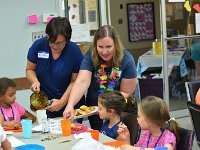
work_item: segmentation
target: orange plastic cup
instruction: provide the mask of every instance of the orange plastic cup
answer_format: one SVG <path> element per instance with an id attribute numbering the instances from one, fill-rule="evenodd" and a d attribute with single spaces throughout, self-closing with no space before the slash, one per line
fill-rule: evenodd
<path id="1" fill-rule="evenodd" d="M 65 136 L 70 136 L 71 134 L 71 120 L 63 119 L 65 120 L 61 120 L 61 121 L 62 135 Z"/>
<path id="2" fill-rule="evenodd" d="M 92 138 L 98 141 L 99 141 L 99 130 L 92 130 L 88 131 L 91 133 Z"/>

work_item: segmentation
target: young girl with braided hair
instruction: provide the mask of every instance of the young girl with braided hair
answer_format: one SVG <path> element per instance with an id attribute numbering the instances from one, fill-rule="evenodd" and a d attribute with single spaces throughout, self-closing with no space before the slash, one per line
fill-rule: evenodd
<path id="1" fill-rule="evenodd" d="M 124 110 L 127 112 L 133 112 L 136 107 L 137 104 L 135 98 L 131 96 L 129 96 L 126 100 L 124 97 L 121 93 L 122 92 L 117 91 L 113 90 L 115 91 L 111 91 L 105 92 L 100 94 L 98 98 L 98 111 L 100 118 L 104 120 L 104 122 L 101 127 L 100 132 L 112 138 L 117 140 L 121 140 L 121 138 L 118 134 L 117 132 L 119 124 L 122 124 L 121 115 L 121 114 Z"/>

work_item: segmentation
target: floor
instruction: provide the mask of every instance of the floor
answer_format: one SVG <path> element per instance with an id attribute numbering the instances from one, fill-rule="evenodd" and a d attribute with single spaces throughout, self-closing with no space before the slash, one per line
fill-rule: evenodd
<path id="1" fill-rule="evenodd" d="M 186 94 L 183 95 L 183 94 L 179 97 L 173 97 L 172 99 L 172 96 L 169 100 L 169 105 L 170 111 L 180 110 L 181 109 L 187 109 L 187 102 L 188 100 Z"/>

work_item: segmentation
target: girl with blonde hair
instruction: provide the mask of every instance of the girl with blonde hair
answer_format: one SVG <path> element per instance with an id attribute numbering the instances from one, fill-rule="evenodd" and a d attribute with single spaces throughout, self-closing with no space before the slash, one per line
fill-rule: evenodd
<path id="1" fill-rule="evenodd" d="M 121 147 L 121 150 L 143 150 L 147 149 L 149 150 L 153 149 L 158 146 L 164 146 L 168 148 L 168 150 L 175 150 L 176 148 L 176 140 L 178 140 L 179 139 L 178 126 L 177 122 L 174 119 L 170 118 L 170 116 L 167 104 L 161 99 L 155 96 L 149 96 L 145 98 L 138 104 L 138 117 L 137 119 L 140 126 L 143 131 L 138 142 L 134 145 L 134 147 L 129 145 L 125 145 Z M 125 125 L 120 125 L 118 131 L 119 135 L 128 143 L 129 143 L 129 132 Z"/>

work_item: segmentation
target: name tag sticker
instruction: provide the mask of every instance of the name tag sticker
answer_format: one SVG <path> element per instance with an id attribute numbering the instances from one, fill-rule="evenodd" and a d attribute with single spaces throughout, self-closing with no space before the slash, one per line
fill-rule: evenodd
<path id="1" fill-rule="evenodd" d="M 48 59 L 49 57 L 49 53 L 48 52 L 40 51 L 38 53 L 38 58 L 43 58 Z"/>

